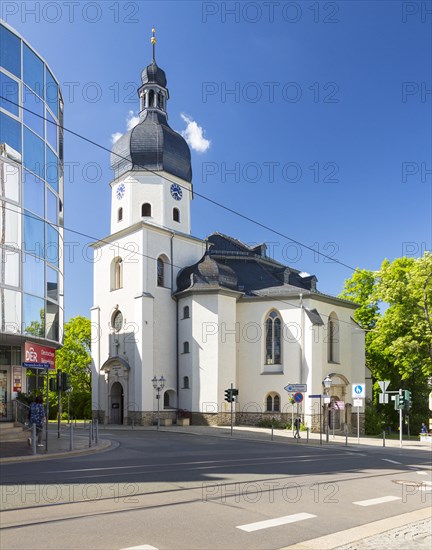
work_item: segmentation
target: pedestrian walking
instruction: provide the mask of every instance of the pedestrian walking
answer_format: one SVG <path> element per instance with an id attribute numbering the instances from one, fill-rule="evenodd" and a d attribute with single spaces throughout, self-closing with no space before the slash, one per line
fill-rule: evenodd
<path id="1" fill-rule="evenodd" d="M 420 433 L 425 434 L 428 432 L 427 428 L 425 423 L 423 422 L 421 426 Z"/>
<path id="2" fill-rule="evenodd" d="M 29 418 L 30 424 L 36 424 L 37 446 L 39 447 L 43 447 L 42 439 L 43 433 L 43 426 L 45 418 L 45 411 L 43 405 L 43 401 L 42 396 L 37 396 L 34 402 L 30 405 Z"/>
<path id="3" fill-rule="evenodd" d="M 297 417 L 294 422 L 294 426 L 296 430 L 294 437 L 295 438 L 301 438 L 300 435 L 299 430 L 300 432 L 301 421 L 300 417 Z"/>

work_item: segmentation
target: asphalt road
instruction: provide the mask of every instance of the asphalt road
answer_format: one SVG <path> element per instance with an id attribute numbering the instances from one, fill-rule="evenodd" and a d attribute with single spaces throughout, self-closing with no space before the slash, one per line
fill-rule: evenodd
<path id="1" fill-rule="evenodd" d="M 103 435 L 118 442 L 117 448 L 97 454 L 66 459 L 3 465 L 1 471 L 1 549 L 44 548 L 66 549 L 77 548 L 121 549 L 135 547 L 166 549 L 225 549 L 238 548 L 275 549 L 431 506 L 431 467 L 429 451 L 382 448 L 297 445 L 292 441 L 269 442 L 153 431 L 128 431 Z"/>

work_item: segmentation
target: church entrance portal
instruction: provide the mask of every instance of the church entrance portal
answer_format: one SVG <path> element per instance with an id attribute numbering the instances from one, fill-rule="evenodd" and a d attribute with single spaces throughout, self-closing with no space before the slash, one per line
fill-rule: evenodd
<path id="1" fill-rule="evenodd" d="M 111 391 L 111 417 L 110 422 L 113 424 L 123 424 L 123 416 L 124 398 L 122 385 L 119 382 L 115 382 L 112 386 Z"/>

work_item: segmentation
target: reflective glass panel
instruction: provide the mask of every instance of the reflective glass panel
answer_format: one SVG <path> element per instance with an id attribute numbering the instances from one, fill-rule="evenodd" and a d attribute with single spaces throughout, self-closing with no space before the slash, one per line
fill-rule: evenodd
<path id="1" fill-rule="evenodd" d="M 45 98 L 47 103 L 50 108 L 56 117 L 58 117 L 58 87 L 53 77 L 48 69 L 46 69 L 46 77 Z"/>
<path id="2" fill-rule="evenodd" d="M 5 202 L 5 208 L 0 208 L 0 226 L 2 229 L 0 236 L 0 244 L 5 244 L 17 249 L 19 249 L 21 245 L 21 217 L 20 208 L 10 203 Z"/>
<path id="3" fill-rule="evenodd" d="M 5 143 L 12 147 L 16 151 L 20 153 L 22 152 L 21 143 L 21 124 L 16 120 L 12 118 L 1 112 L 0 113 L 0 143 Z"/>
<path id="4" fill-rule="evenodd" d="M 42 60 L 25 44 L 23 44 L 23 79 L 26 84 L 41 97 L 43 97 L 44 77 L 44 66 Z"/>
<path id="5" fill-rule="evenodd" d="M 45 262 L 40 258 L 27 254 L 23 254 L 23 281 L 24 291 L 28 293 L 43 297 L 45 290 L 45 279 L 44 281 Z"/>
<path id="6" fill-rule="evenodd" d="M 57 157 L 50 148 L 51 147 L 46 146 L 46 174 L 45 178 L 48 184 L 50 184 L 52 188 L 58 191 L 58 159 Z"/>
<path id="7" fill-rule="evenodd" d="M 45 310 L 44 306 L 45 304 L 44 300 L 36 297 L 25 294 L 23 294 L 23 330 L 25 334 L 41 337 L 44 337 L 45 329 L 44 331 L 45 323 Z"/>
<path id="8" fill-rule="evenodd" d="M 19 117 L 19 110 L 18 106 L 19 102 L 19 84 L 14 80 L 8 76 L 1 72 L 0 73 L 0 96 L 6 99 L 0 99 L 0 107 L 6 110 Z"/>
<path id="9" fill-rule="evenodd" d="M 24 204 L 25 208 L 41 217 L 44 217 L 44 191 L 45 185 L 43 181 L 31 173 L 24 170 Z"/>
<path id="10" fill-rule="evenodd" d="M 46 226 L 46 242 L 45 251 L 46 259 L 54 265 L 58 267 L 59 261 L 59 236 L 58 232 L 54 227 L 47 223 Z"/>
<path id="11" fill-rule="evenodd" d="M 7 199 L 9 199 L 19 203 L 20 184 L 20 169 L 17 165 L 6 162 L 4 162 L 4 179 L 5 183 L 4 188 L 5 189 L 1 188 L 0 193 L 4 195 Z"/>
<path id="12" fill-rule="evenodd" d="M 50 114 L 48 110 L 46 110 L 46 119 L 47 117 L 46 126 L 46 138 L 48 142 L 57 153 L 58 147 L 58 127 L 57 127 L 53 117 Z"/>
<path id="13" fill-rule="evenodd" d="M 55 224 L 57 224 L 58 220 L 58 212 L 57 199 L 56 195 L 47 188 L 47 213 L 46 215 L 47 219 Z"/>
<path id="14" fill-rule="evenodd" d="M 24 127 L 24 167 L 37 174 L 40 178 L 44 178 L 44 142 L 40 139 L 28 129 Z"/>
<path id="15" fill-rule="evenodd" d="M 58 272 L 52 268 L 47 265 L 46 280 L 46 296 L 51 299 L 58 301 Z"/>
<path id="16" fill-rule="evenodd" d="M 4 289 L 0 295 L 0 307 L 2 312 L 4 312 L 4 332 L 19 334 L 21 331 L 21 292 L 7 289 Z"/>
<path id="17" fill-rule="evenodd" d="M 21 78 L 21 40 L 2 25 L 0 25 L 0 65 L 16 76 Z"/>
<path id="18" fill-rule="evenodd" d="M 24 248 L 26 251 L 37 255 L 43 257 L 44 253 L 44 221 L 36 218 L 35 215 L 27 211 L 24 211 Z"/>
<path id="19" fill-rule="evenodd" d="M 44 106 L 43 101 L 24 85 L 23 90 L 22 103 L 25 110 L 23 108 L 23 120 L 26 125 L 42 137 L 44 136 L 44 122 L 43 118 L 44 114 Z"/>
<path id="20" fill-rule="evenodd" d="M 59 336 L 59 306 L 49 301 L 46 301 L 46 338 L 53 340 L 58 340 Z"/>
<path id="21" fill-rule="evenodd" d="M 4 269 L 0 270 L 0 283 L 18 288 L 20 285 L 20 255 L 19 251 L 6 248 L 0 247 L 1 261 L 4 266 Z"/>

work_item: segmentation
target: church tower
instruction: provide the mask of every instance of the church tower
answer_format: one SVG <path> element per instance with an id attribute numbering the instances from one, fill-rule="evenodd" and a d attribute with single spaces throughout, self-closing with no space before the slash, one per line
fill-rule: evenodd
<path id="1" fill-rule="evenodd" d="M 159 405 L 170 418 L 178 407 L 179 381 L 178 303 L 175 298 L 177 275 L 182 267 L 197 262 L 205 252 L 205 242 L 190 235 L 190 204 L 192 197 L 191 153 L 185 139 L 168 125 L 167 104 L 169 97 L 165 72 L 156 64 L 155 55 L 156 40 L 154 28 L 151 40 L 153 52 L 152 61 L 141 73 L 142 83 L 138 90 L 140 105 L 139 122 L 114 144 L 111 155 L 111 165 L 115 175 L 111 185 L 111 234 L 94 244 L 94 304 L 92 311 L 93 342 L 92 347 L 93 369 L 92 397 L 94 414 L 107 423 L 151 423 Z M 163 403 L 156 399 L 152 379 L 164 379 Z"/>
<path id="2" fill-rule="evenodd" d="M 140 221 L 151 223 L 190 235 L 190 202 L 192 198 L 192 175 L 190 150 L 184 138 L 170 127 L 168 123 L 167 105 L 169 94 L 165 72 L 156 64 L 155 55 L 156 36 L 153 28 L 151 41 L 153 50 L 152 61 L 141 73 L 142 84 L 138 90 L 140 105 L 139 122 L 114 144 L 111 156 L 111 164 L 115 179 L 111 184 L 112 192 L 111 231 L 113 233 Z"/>

